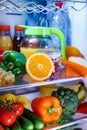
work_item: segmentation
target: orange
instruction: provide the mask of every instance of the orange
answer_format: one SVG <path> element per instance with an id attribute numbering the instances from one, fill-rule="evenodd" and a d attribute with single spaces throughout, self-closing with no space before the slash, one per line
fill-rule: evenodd
<path id="1" fill-rule="evenodd" d="M 28 59 L 26 63 L 26 71 L 30 78 L 36 81 L 42 81 L 48 79 L 51 75 L 54 69 L 54 65 L 52 60 L 51 59 L 48 55 L 44 53 L 38 53 L 40 52 L 33 54 L 28 58 Z"/>
<path id="2" fill-rule="evenodd" d="M 65 50 L 66 54 L 66 56 L 67 60 L 70 56 L 82 57 L 83 58 L 84 57 L 81 53 L 79 49 L 73 46 L 66 46 Z"/>

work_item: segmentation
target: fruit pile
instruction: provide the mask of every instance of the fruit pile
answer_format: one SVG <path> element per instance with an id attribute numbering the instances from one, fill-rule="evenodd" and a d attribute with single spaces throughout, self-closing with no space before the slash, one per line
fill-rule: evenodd
<path id="1" fill-rule="evenodd" d="M 24 130 L 22 129 L 27 130 L 36 130 L 34 129 L 41 130 L 43 127 L 44 129 L 44 122 L 36 115 L 31 111 L 28 109 L 30 105 L 30 103 L 29 99 L 28 99 L 24 96 L 17 96 L 13 94 L 10 93 L 0 96 L 0 130 Z"/>

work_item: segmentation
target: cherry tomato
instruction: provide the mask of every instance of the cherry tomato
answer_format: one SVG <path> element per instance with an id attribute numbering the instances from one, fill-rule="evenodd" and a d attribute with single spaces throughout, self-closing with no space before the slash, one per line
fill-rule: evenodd
<path id="1" fill-rule="evenodd" d="M 12 104 L 13 107 L 16 111 L 16 113 L 18 117 L 22 115 L 24 111 L 24 107 L 22 103 L 21 102 L 17 102 L 17 103 Z"/>
<path id="2" fill-rule="evenodd" d="M 15 123 L 17 116 L 15 111 L 11 109 L 12 110 L 8 110 L 8 109 L 9 108 L 5 107 L 1 109 L 0 112 L 0 121 L 3 125 L 7 126 L 11 126 L 14 122 Z"/>

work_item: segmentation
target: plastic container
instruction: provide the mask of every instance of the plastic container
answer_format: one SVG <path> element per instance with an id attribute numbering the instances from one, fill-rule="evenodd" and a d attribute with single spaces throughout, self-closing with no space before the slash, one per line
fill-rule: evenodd
<path id="1" fill-rule="evenodd" d="M 29 12 L 29 13 L 27 13 L 26 24 L 25 25 L 27 25 L 27 26 L 38 26 L 38 22 L 40 17 L 41 17 L 41 13 L 37 13 L 37 5 L 39 7 L 39 5 L 46 6 L 47 5 L 47 1 L 46 0 L 32 0 L 30 1 L 31 2 L 31 7 L 34 6 L 35 4 L 36 8 L 34 7 L 34 10 L 32 11 L 32 13 Z M 33 5 L 34 2 L 34 5 Z M 28 0 L 27 0 L 28 1 Z M 31 11 L 31 10 L 30 11 Z M 38 12 L 39 12 L 39 11 Z"/>
<path id="2" fill-rule="evenodd" d="M 13 50 L 20 52 L 20 43 L 24 37 L 24 29 L 18 26 L 15 26 L 14 28 L 15 30 L 13 42 Z"/>
<path id="3" fill-rule="evenodd" d="M 13 49 L 13 45 L 12 40 L 10 34 L 10 26 L 8 25 L 0 25 L 0 49 L 5 50 L 12 50 Z"/>
<path id="4" fill-rule="evenodd" d="M 40 17 L 38 21 L 38 25 L 37 23 L 38 26 L 49 27 L 49 20 L 48 22 L 46 11 L 44 9 L 44 11 L 40 13 Z"/>
<path id="5" fill-rule="evenodd" d="M 46 53 L 52 60 L 54 64 L 54 70 L 50 78 L 52 81 L 52 79 L 56 79 L 56 75 L 58 79 L 58 74 L 60 73 L 61 67 L 61 52 L 56 50 L 40 50 L 40 52 Z"/>
<path id="6" fill-rule="evenodd" d="M 70 30 L 71 28 L 70 19 L 68 15 L 68 12 L 65 11 L 63 7 L 63 3 L 61 2 L 56 2 L 55 4 L 56 8 L 53 14 L 52 13 L 52 17 L 50 21 L 52 21 L 50 23 L 50 27 L 54 27 L 58 29 L 64 34 L 65 38 L 65 44 L 66 46 L 71 45 L 71 35 Z M 58 50 L 60 47 L 60 39 L 54 36 L 52 36 L 53 41 L 55 45 L 57 48 Z"/>

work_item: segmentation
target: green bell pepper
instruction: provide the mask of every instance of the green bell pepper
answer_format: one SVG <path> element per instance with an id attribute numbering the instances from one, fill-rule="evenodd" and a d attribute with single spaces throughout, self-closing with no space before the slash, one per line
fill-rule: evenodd
<path id="1" fill-rule="evenodd" d="M 18 75 L 24 75 L 26 71 L 25 72 L 25 67 L 26 59 L 24 55 L 20 52 L 12 51 L 7 51 L 6 53 L 5 51 L 3 58 L 2 57 L 2 62 L 0 67 L 7 71 L 11 70 L 13 73 L 14 74 L 17 76 Z"/>

